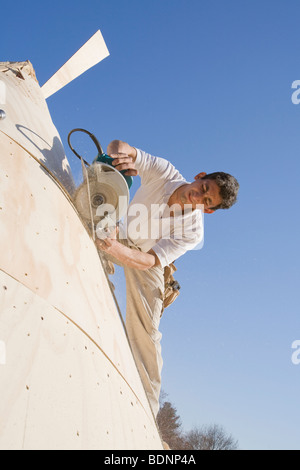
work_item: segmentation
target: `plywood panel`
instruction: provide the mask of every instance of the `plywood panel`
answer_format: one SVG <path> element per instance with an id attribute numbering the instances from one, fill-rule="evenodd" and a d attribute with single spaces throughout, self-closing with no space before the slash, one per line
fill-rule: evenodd
<path id="1" fill-rule="evenodd" d="M 47 302 L 6 274 L 0 271 L 0 338 L 6 346 L 6 365 L 0 365 L 0 449 L 161 449 L 161 443 L 152 420 L 147 414 L 138 398 L 100 348 L 71 321 Z"/>
<path id="2" fill-rule="evenodd" d="M 58 132 L 54 125 L 44 98 L 38 83 L 35 77 L 35 73 L 30 62 L 20 63 L 0 63 L 0 81 L 5 89 L 6 99 L 5 103 L 1 103 L 1 107 L 6 113 L 6 119 L 0 122 L 0 131 L 11 137 L 39 160 L 57 177 L 70 193 L 74 192 L 75 187 L 69 163 L 66 157 L 64 149 Z"/>
<path id="3" fill-rule="evenodd" d="M 101 61 L 109 55 L 109 52 L 105 43 L 104 39 L 100 30 L 99 30 L 62 66 L 46 83 L 45 83 L 41 89 L 45 98 L 47 98 L 52 95 L 92 67 Z"/>
<path id="4" fill-rule="evenodd" d="M 92 338 L 102 348 L 141 397 L 143 397 L 143 390 L 135 370 L 135 366 L 123 327 L 94 243 L 85 229 L 74 207 L 61 189 L 30 155 L 15 143 L 0 133 L 0 148 L 8 158 L 0 158 L 0 236 L 2 247 L 0 268 L 25 285 L 66 315 Z"/>
<path id="5" fill-rule="evenodd" d="M 3 64 L 0 68 L 0 79 L 7 87 L 6 119 L 0 123 L 0 342 L 6 346 L 6 365 L 0 364 L 0 448 L 160 448 L 161 443 L 155 421 L 135 364 L 121 319 L 94 243 L 81 221 L 71 199 L 72 179 L 59 137 L 31 68 L 31 73 L 20 67 L 6 70 Z"/>

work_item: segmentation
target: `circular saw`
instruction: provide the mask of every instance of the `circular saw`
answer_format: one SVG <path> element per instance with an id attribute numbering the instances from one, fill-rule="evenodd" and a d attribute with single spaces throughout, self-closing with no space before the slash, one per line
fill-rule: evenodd
<path id="1" fill-rule="evenodd" d="M 126 214 L 129 201 L 129 189 L 132 183 L 132 178 L 121 173 L 112 166 L 113 159 L 104 153 L 99 143 L 93 134 L 83 129 L 75 129 L 69 133 L 68 139 L 69 145 L 76 156 L 81 159 L 83 172 L 83 182 L 77 189 L 74 195 L 74 203 L 83 221 L 92 232 L 94 237 L 96 232 L 98 238 L 105 238 L 109 236 L 110 232 L 114 230 L 119 220 Z M 90 166 L 72 147 L 70 141 L 70 135 L 76 131 L 86 132 L 92 139 L 96 146 L 98 151 L 98 155 Z"/>

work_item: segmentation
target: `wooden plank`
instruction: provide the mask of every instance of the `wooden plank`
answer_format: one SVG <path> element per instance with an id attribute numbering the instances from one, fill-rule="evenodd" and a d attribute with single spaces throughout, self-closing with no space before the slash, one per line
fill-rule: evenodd
<path id="1" fill-rule="evenodd" d="M 89 69 L 110 55 L 100 29 L 62 66 L 41 88 L 41 89 L 46 99 L 55 93 Z"/>
<path id="2" fill-rule="evenodd" d="M 144 392 L 136 372 L 135 366 L 124 330 L 94 243 L 85 229 L 74 207 L 58 185 L 53 180 L 28 153 L 13 141 L 0 134 L 0 146 L 1 150 L 0 165 L 0 237 L 2 244 L 7 248 L 1 252 L 0 268 L 22 283 L 56 308 L 63 312 L 101 347 L 128 380 L 132 387 L 143 397 Z M 147 408 L 147 398 L 142 398 L 145 407 Z"/>
<path id="3" fill-rule="evenodd" d="M 108 449 L 161 448 L 161 442 L 154 418 L 137 370 L 120 316 L 94 243 L 79 217 L 66 186 L 72 182 L 62 168 L 64 153 L 49 144 L 56 138 L 60 139 L 33 73 L 26 74 L 22 68 L 22 78 L 17 77 L 15 73 L 0 66 L 0 78 L 7 84 L 7 119 L 0 122 L 0 236 L 2 247 L 0 258 L 0 340 L 2 347 L 0 370 L 0 448 L 104 448 Z M 27 129 L 32 138 L 17 128 L 18 123 Z M 38 144 L 41 140 L 50 147 L 40 148 Z M 76 381 L 71 382 L 72 370 Z M 103 385 L 99 393 L 98 382 Z"/>
<path id="4" fill-rule="evenodd" d="M 1 105 L 2 109 L 6 112 L 6 119 L 0 121 L 0 132 L 6 134 L 39 160 L 44 165 L 56 176 L 70 194 L 74 193 L 75 185 L 71 170 L 59 133 L 54 125 L 46 103 L 38 83 L 35 78 L 35 73 L 32 66 L 29 62 L 21 63 L 6 63 L 0 63 L 0 82 L 5 86 L 6 98 L 5 104 Z"/>
<path id="5" fill-rule="evenodd" d="M 0 365 L 0 450 L 52 450 L 143 449 L 161 449 L 161 443 L 153 422 L 127 383 L 97 345 L 76 326 L 46 301 L 3 272 L 0 272 L 0 339 L 6 346 L 6 365 Z"/>

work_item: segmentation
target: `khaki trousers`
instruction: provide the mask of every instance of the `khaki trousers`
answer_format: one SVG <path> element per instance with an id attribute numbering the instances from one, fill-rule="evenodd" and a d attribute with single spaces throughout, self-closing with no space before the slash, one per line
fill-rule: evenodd
<path id="1" fill-rule="evenodd" d="M 156 417 L 159 410 L 159 399 L 161 387 L 161 375 L 163 363 L 161 351 L 161 340 L 162 336 L 159 331 L 159 327 L 161 316 L 163 310 L 164 276 L 164 269 L 160 267 L 154 267 L 145 271 L 130 268 L 121 264 L 120 262 L 111 256 L 101 252 L 101 256 L 105 256 L 111 261 L 116 264 L 123 267 L 126 281 L 126 291 L 127 295 L 126 308 L 126 328 L 130 344 L 137 367 L 154 415 Z M 126 240 L 118 240 L 133 249 L 137 249 L 133 244 L 133 246 Z"/>

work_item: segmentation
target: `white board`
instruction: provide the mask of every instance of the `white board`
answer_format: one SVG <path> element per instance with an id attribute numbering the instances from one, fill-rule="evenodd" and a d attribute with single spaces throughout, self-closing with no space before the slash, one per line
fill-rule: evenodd
<path id="1" fill-rule="evenodd" d="M 99 30 L 62 66 L 41 88 L 41 89 L 45 98 L 45 100 L 89 69 L 110 55 L 106 45 L 100 30 Z"/>
<path id="2" fill-rule="evenodd" d="M 58 155 L 50 148 L 47 162 L 39 162 L 40 154 L 33 143 L 17 135 L 16 122 L 26 122 L 28 130 L 39 129 L 39 139 L 50 140 L 58 136 L 39 88 L 31 75 L 27 75 L 20 85 L 22 92 L 9 92 L 18 88 L 17 77 L 3 71 L 8 88 L 7 110 L 14 122 L 0 121 L 0 340 L 2 347 L 2 362 L 0 366 L 0 449 L 162 449 L 162 444 L 152 412 L 135 364 L 120 315 L 93 241 L 85 229 L 67 191 L 59 178 L 59 172 L 55 175 L 52 170 L 59 167 Z M 28 111 L 24 120 L 22 114 L 27 106 Z M 44 121 L 41 128 L 35 119 Z M 5 360 L 3 360 L 3 344 L 5 348 Z"/>
<path id="3" fill-rule="evenodd" d="M 5 103 L 1 104 L 1 108 L 6 112 L 6 119 L 0 121 L 0 131 L 8 136 L 25 149 L 39 161 L 48 168 L 63 185 L 70 194 L 74 193 L 75 185 L 71 171 L 60 136 L 52 120 L 46 103 L 38 83 L 35 77 L 35 73 L 30 62 L 18 63 L 0 62 L 0 81 L 5 88 L 5 95 L 6 99 Z"/>
<path id="4" fill-rule="evenodd" d="M 0 450 L 46 450 L 149 449 L 160 448 L 160 443 L 152 419 L 148 416 L 138 398 L 116 368 L 95 343 L 80 328 L 47 302 L 7 274 L 0 271 L 0 336 L 6 347 L 6 364 L 0 366 Z"/>

